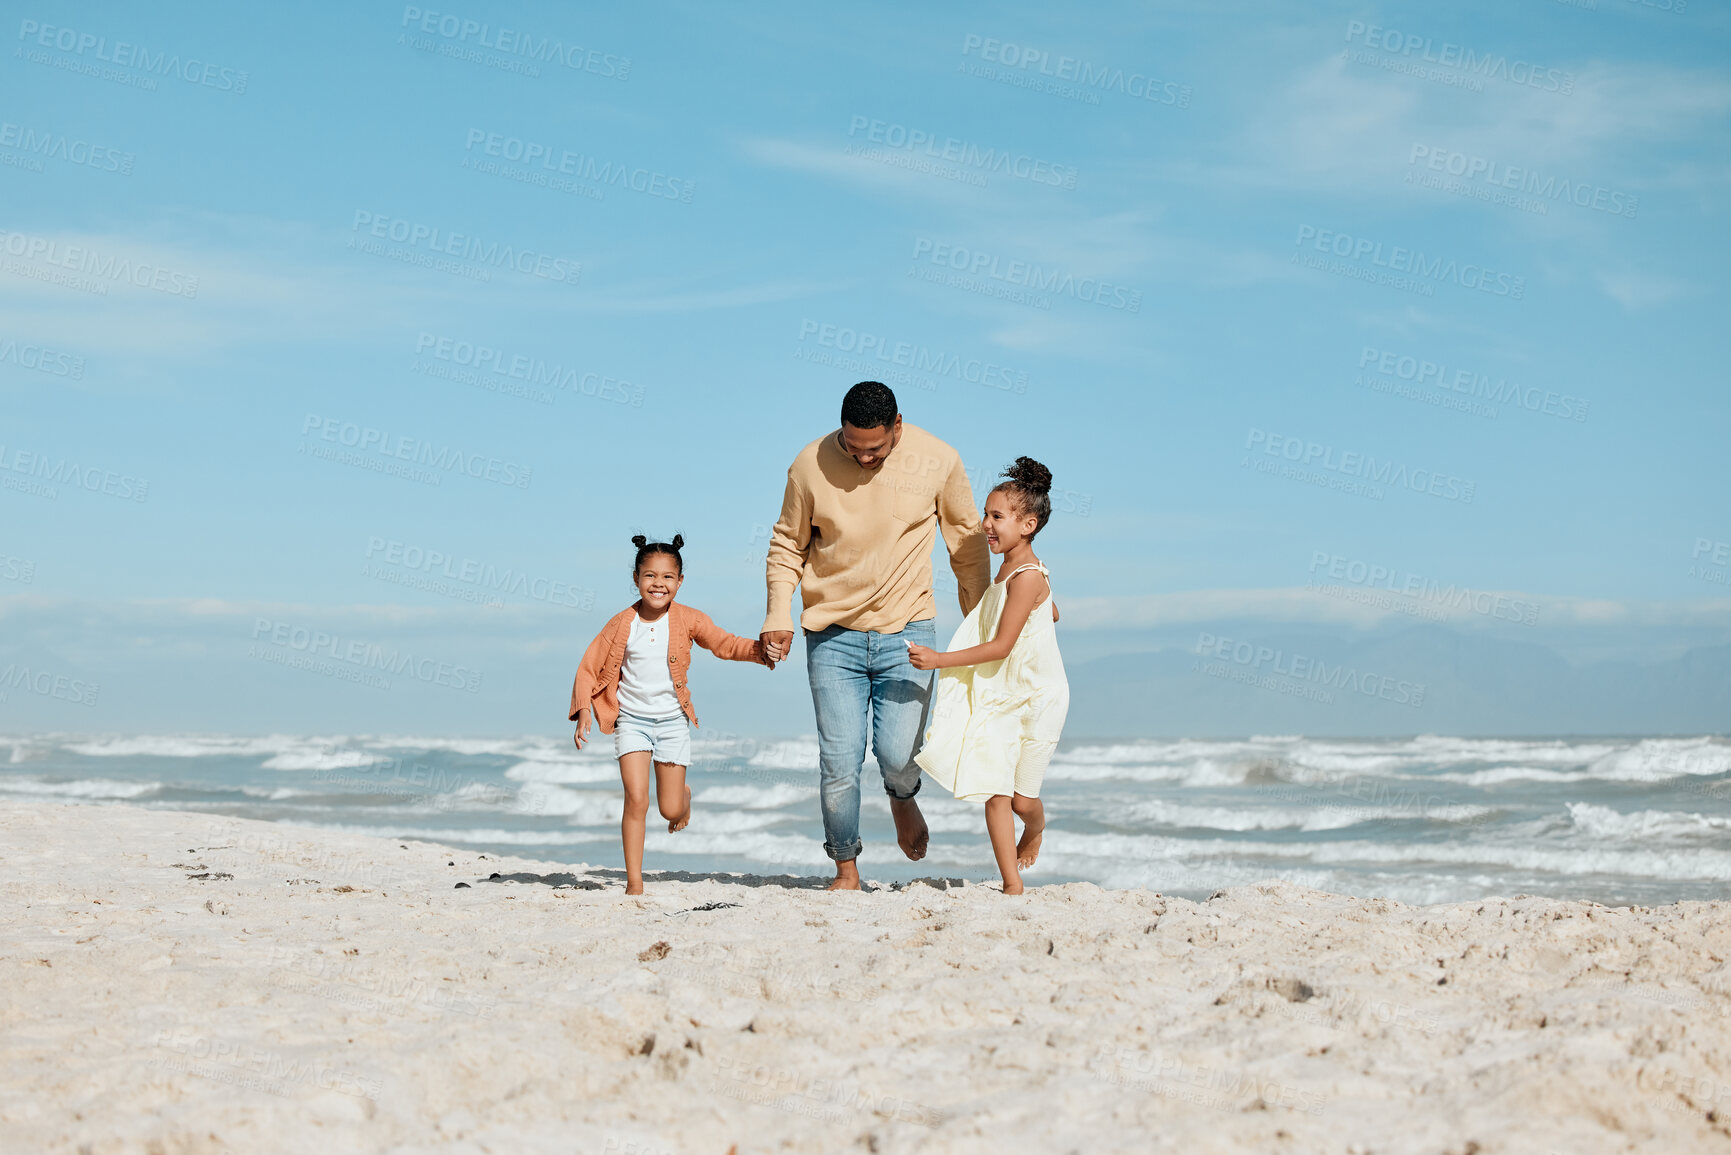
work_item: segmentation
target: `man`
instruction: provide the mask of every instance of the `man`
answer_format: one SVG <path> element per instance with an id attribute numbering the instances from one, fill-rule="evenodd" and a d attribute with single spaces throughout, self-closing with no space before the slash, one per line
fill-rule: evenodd
<path id="1" fill-rule="evenodd" d="M 908 643 L 936 647 L 930 552 L 941 528 L 964 613 L 972 609 L 990 584 L 988 550 L 965 470 L 955 449 L 914 425 L 904 424 L 891 389 L 870 380 L 852 386 L 843 400 L 840 428 L 803 448 L 789 469 L 783 507 L 771 537 L 767 560 L 768 613 L 760 637 L 772 662 L 787 657 L 793 640 L 792 600 L 794 588 L 801 585 L 808 668 L 820 744 L 820 787 L 826 851 L 837 864 L 832 890 L 861 888 L 858 870 L 860 781 L 868 727 L 902 850 L 913 861 L 925 855 L 929 831 L 915 799 L 921 774 L 914 760 L 924 728 L 932 675 L 914 669 L 907 657 Z"/>

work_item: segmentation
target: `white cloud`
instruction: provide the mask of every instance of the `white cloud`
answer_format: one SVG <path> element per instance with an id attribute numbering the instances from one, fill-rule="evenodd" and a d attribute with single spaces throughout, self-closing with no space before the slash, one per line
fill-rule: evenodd
<path id="1" fill-rule="evenodd" d="M 1613 272 L 1601 270 L 1595 273 L 1596 282 L 1607 295 L 1631 310 L 1644 310 L 1666 304 L 1688 291 L 1689 286 L 1675 278 L 1630 271 Z"/>
<path id="2" fill-rule="evenodd" d="M 1723 187 L 1728 174 L 1724 165 L 1656 167 L 1641 159 L 1656 143 L 1699 138 L 1731 109 L 1731 80 L 1720 73 L 1646 64 L 1545 60 L 1541 65 L 1575 73 L 1574 91 L 1565 95 L 1488 79 L 1483 92 L 1469 92 L 1384 71 L 1334 53 L 1297 75 L 1258 106 L 1241 131 L 1221 139 L 1216 160 L 1190 160 L 1153 165 L 1162 178 L 1223 187 L 1312 191 L 1377 198 L 1404 180 L 1415 145 L 1454 150 L 1565 179 L 1633 189 L 1663 184 Z"/>

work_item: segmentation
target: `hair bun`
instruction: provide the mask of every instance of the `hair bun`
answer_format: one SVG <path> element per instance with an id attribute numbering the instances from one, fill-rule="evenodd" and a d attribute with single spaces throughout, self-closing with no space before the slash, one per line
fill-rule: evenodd
<path id="1" fill-rule="evenodd" d="M 1049 469 L 1032 458 L 1025 456 L 1019 456 L 1013 465 L 1005 471 L 1005 475 L 1018 486 L 1028 490 L 1039 492 L 1049 492 L 1052 484 L 1052 475 Z"/>
<path id="2" fill-rule="evenodd" d="M 638 534 L 631 537 L 632 544 L 639 549 L 643 548 L 648 544 L 648 540 L 646 536 L 642 534 Z"/>
<path id="3" fill-rule="evenodd" d="M 676 533 L 671 540 L 671 545 L 677 550 L 682 548 L 684 544 L 684 539 L 682 534 Z"/>

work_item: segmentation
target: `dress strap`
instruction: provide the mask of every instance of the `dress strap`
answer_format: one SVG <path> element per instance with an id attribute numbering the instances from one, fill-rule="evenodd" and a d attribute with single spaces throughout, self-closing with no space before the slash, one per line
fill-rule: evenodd
<path id="1" fill-rule="evenodd" d="M 1044 576 L 1049 577 L 1049 572 L 1046 567 L 1039 563 L 1035 562 L 1022 565 L 1005 577 L 1004 581 L 1007 582 L 1014 577 L 1025 570 L 1032 569 L 1038 570 Z"/>

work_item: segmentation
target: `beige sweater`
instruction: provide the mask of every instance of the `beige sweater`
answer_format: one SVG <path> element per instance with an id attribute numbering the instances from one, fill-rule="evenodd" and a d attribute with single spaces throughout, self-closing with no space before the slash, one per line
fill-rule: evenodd
<path id="1" fill-rule="evenodd" d="M 941 528 L 965 614 L 979 601 L 990 581 L 989 553 L 966 473 L 956 450 L 926 431 L 904 422 L 900 441 L 877 470 L 864 470 L 841 446 L 839 429 L 805 447 L 790 466 L 781 514 L 773 530 L 767 558 L 768 611 L 762 631 L 793 631 L 792 600 L 795 585 L 803 586 L 802 628 L 817 631 L 838 624 L 854 630 L 894 633 L 913 620 L 936 617 L 930 558 L 936 532 Z"/>

